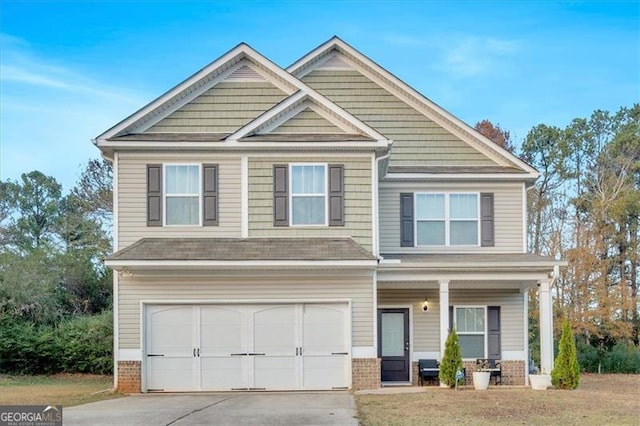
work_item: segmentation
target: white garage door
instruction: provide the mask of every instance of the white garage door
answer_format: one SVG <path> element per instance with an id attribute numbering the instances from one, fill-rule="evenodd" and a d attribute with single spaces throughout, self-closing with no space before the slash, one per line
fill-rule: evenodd
<path id="1" fill-rule="evenodd" d="M 253 305 L 147 305 L 145 330 L 146 352 L 145 380 L 147 391 L 242 390 L 311 390 L 347 388 L 350 382 L 348 305 L 344 303 Z"/>

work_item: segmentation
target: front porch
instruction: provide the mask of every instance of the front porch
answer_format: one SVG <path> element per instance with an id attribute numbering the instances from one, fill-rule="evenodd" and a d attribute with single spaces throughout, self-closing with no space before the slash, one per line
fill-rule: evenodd
<path id="1" fill-rule="evenodd" d="M 560 263 L 545 258 L 523 254 L 519 255 L 406 255 L 386 256 L 379 266 L 377 278 L 377 300 L 376 343 L 380 365 L 382 385 L 418 385 L 418 360 L 423 359 L 441 359 L 444 352 L 444 345 L 450 328 L 455 327 L 459 335 L 466 372 L 466 383 L 470 385 L 477 358 L 500 359 L 502 369 L 502 384 L 527 386 L 529 366 L 528 317 L 528 289 L 535 286 L 539 288 L 542 370 L 551 371 L 553 364 L 552 320 L 550 287 L 554 270 Z"/>

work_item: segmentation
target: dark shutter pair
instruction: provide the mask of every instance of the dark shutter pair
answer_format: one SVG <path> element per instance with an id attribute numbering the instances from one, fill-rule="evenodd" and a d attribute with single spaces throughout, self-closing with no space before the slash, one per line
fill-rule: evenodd
<path id="1" fill-rule="evenodd" d="M 415 247 L 414 234 L 414 193 L 400 193 L 400 222 L 401 232 L 400 242 L 401 247 Z M 481 237 L 481 246 L 486 247 L 495 246 L 494 233 L 494 193 L 480 193 L 480 215 Z"/>
<path id="2" fill-rule="evenodd" d="M 500 306 L 487 306 L 487 340 L 488 344 L 487 353 L 487 358 L 492 359 L 501 359 L 501 310 Z M 449 330 L 453 329 L 454 319 L 454 310 L 453 306 L 449 306 Z"/>
<path id="3" fill-rule="evenodd" d="M 203 226 L 218 226 L 218 164 L 203 164 L 202 169 L 203 173 L 202 178 L 202 194 Z M 161 164 L 151 164 L 147 166 L 147 226 L 162 226 L 163 220 L 162 186 L 163 184 L 162 171 L 163 169 Z"/>
<path id="4" fill-rule="evenodd" d="M 329 226 L 345 226 L 344 213 L 344 165 L 328 165 L 328 178 Z M 273 222 L 274 226 L 281 227 L 289 226 L 289 194 L 288 165 L 273 165 L 274 184 L 273 199 Z"/>

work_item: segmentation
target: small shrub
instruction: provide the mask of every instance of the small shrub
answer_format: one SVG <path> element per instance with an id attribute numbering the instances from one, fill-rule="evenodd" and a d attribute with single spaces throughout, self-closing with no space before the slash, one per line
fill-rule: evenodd
<path id="1" fill-rule="evenodd" d="M 604 372 L 617 373 L 636 374 L 640 373 L 640 347 L 626 342 L 620 342 L 615 344 L 611 350 L 605 354 L 602 365 Z"/>
<path id="2" fill-rule="evenodd" d="M 574 336 L 569 321 L 565 319 L 563 326 L 562 333 L 559 345 L 559 351 L 553 371 L 551 373 L 553 386 L 560 389 L 576 389 L 579 383 L 580 368 L 577 357 L 575 341 Z"/>
<path id="3" fill-rule="evenodd" d="M 452 387 L 454 387 L 456 383 L 456 373 L 463 368 L 463 363 L 461 354 L 461 350 L 458 337 L 455 329 L 452 329 L 449 334 L 445 343 L 445 351 L 442 359 L 440 365 L 439 378 L 440 382 Z"/>
<path id="4" fill-rule="evenodd" d="M 583 343 L 579 343 L 577 346 L 577 351 L 578 361 L 582 372 L 594 373 L 598 372 L 598 367 L 600 363 L 600 357 L 598 349 L 592 345 Z"/>

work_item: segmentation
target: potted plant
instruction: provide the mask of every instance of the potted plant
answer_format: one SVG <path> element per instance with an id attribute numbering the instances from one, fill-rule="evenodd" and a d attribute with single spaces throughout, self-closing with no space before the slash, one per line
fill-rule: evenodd
<path id="1" fill-rule="evenodd" d="M 487 390 L 488 388 L 490 379 L 489 362 L 487 359 L 479 359 L 476 363 L 476 371 L 473 372 L 473 385 L 476 390 Z"/>
<path id="2" fill-rule="evenodd" d="M 531 388 L 535 390 L 545 390 L 551 386 L 551 375 L 546 373 L 544 370 L 539 374 L 530 374 L 529 377 Z"/>

